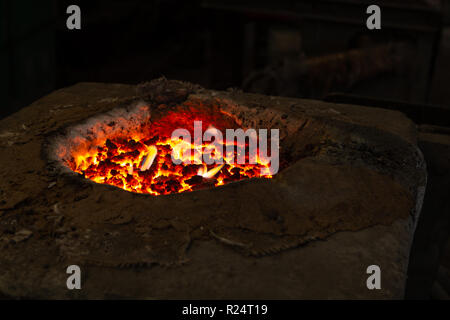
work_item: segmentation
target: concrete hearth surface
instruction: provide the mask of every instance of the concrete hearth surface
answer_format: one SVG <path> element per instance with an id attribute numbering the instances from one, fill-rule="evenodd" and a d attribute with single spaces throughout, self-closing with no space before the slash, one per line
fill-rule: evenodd
<path id="1" fill-rule="evenodd" d="M 380 109 L 243 93 L 231 90 L 226 92 L 208 90 L 189 83 L 157 79 L 137 87 L 118 84 L 82 83 L 56 91 L 14 114 L 0 121 L 0 241 L 0 294 L 11 297 L 38 298 L 146 298 L 154 299 L 191 298 L 271 298 L 275 299 L 330 298 L 373 298 L 388 299 L 403 298 L 410 247 L 426 184 L 425 164 L 416 143 L 416 126 L 401 113 Z M 131 193 L 115 187 L 94 183 L 70 171 L 54 155 L 54 142 L 74 127 L 120 108 L 126 109 L 141 100 L 149 106 L 153 119 L 180 104 L 187 103 L 215 107 L 236 118 L 243 128 L 280 128 L 280 162 L 289 164 L 272 179 L 252 179 L 228 184 L 220 187 L 164 196 L 154 196 Z M 82 290 L 68 290 L 66 268 L 74 264 L 80 266 L 82 273 Z M 368 290 L 366 268 L 377 264 L 381 269 L 381 290 Z"/>

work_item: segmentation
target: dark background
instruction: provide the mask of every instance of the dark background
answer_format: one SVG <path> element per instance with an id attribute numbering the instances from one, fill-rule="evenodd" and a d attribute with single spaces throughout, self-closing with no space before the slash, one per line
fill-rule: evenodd
<path id="1" fill-rule="evenodd" d="M 224 90 L 232 86 L 246 91 L 375 106 L 400 110 L 418 124 L 440 126 L 439 132 L 449 132 L 450 122 L 450 26 L 450 0 L 400 0 L 380 1 L 346 0 L 184 0 L 90 0 L 67 1 L 45 0 L 0 0 L 0 117 L 5 117 L 54 90 L 81 82 L 139 83 L 161 76 L 198 83 L 208 88 Z M 433 292 L 432 287 L 438 277 L 439 263 L 450 268 L 450 246 L 444 251 L 450 223 L 449 191 L 450 155 L 448 147 L 420 141 L 429 169 L 429 182 L 423 210 L 412 252 L 407 293 L 408 298 L 445 297 L 445 293 Z M 379 4 L 382 11 L 382 30 L 366 29 L 366 9 L 369 4 Z M 66 7 L 75 3 L 81 7 L 81 30 L 67 30 L 66 25 Z"/>
<path id="2" fill-rule="evenodd" d="M 421 0 L 403 1 L 377 1 L 382 8 L 382 30 L 370 31 L 365 27 L 366 7 L 374 1 L 338 0 L 282 1 L 168 0 L 112 0 L 106 1 L 0 0 L 0 116 L 10 114 L 53 90 L 82 81 L 136 83 L 162 76 L 169 78 L 195 82 L 210 88 L 219 89 L 238 87 L 251 91 L 310 98 L 322 98 L 332 92 L 343 92 L 371 97 L 424 104 L 450 105 L 450 97 L 446 85 L 450 79 L 447 69 L 450 36 L 446 27 L 446 1 Z M 359 78 L 355 68 L 346 71 L 345 66 L 327 65 L 326 59 L 310 70 L 306 67 L 309 59 L 316 57 L 331 57 L 337 53 L 345 53 L 352 49 L 366 49 L 370 46 L 404 43 L 409 47 L 393 69 L 377 70 L 368 77 Z M 82 30 L 67 30 L 66 25 L 66 9 L 72 3 L 81 7 Z M 341 74 L 344 79 L 329 79 L 332 72 Z M 360 63 L 362 69 L 372 61 L 370 56 Z"/>

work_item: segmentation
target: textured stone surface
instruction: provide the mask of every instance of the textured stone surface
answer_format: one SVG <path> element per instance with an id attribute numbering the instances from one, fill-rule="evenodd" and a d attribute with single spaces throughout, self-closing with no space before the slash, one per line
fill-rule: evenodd
<path id="1" fill-rule="evenodd" d="M 414 124 L 400 113 L 386 110 L 303 100 L 228 92 L 209 91 L 194 85 L 160 79 L 139 88 L 125 85 L 83 83 L 57 91 L 0 122 L 0 146 L 2 150 L 0 173 L 0 232 L 2 251 L 0 262 L 0 292 L 9 296 L 50 298 L 54 297 L 227 298 L 399 298 L 403 295 L 410 244 L 426 180 L 423 160 L 417 148 Z M 96 184 L 63 170 L 57 162 L 51 160 L 51 145 L 55 136 L 63 135 L 66 129 L 115 108 L 125 108 L 137 100 L 145 100 L 153 110 L 160 112 L 187 99 L 192 102 L 218 106 L 241 122 L 243 127 L 280 128 L 281 154 L 290 165 L 272 179 L 255 179 L 230 184 L 223 187 L 157 197 L 133 194 L 114 187 Z M 79 264 L 84 272 L 83 291 L 71 292 L 65 288 L 65 267 L 71 264 Z M 382 290 L 376 292 L 365 289 L 366 267 L 376 263 L 383 269 Z"/>

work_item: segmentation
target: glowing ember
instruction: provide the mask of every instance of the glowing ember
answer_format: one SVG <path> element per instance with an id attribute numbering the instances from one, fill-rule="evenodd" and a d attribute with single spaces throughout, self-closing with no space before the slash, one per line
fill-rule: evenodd
<path id="1" fill-rule="evenodd" d="M 153 163 L 156 157 L 157 153 L 157 148 L 154 146 L 150 146 L 149 149 L 149 153 L 143 158 L 145 159 L 144 162 L 141 167 L 141 171 L 144 171 L 149 169 Z M 129 164 L 129 167 L 132 168 L 131 164 Z"/>
<path id="2" fill-rule="evenodd" d="M 229 117 L 217 111 L 201 111 L 196 108 L 183 106 L 176 111 L 169 112 L 163 117 L 151 123 L 144 123 L 134 132 L 111 136 L 86 147 L 70 150 L 71 157 L 66 160 L 68 166 L 74 171 L 95 182 L 112 185 L 132 192 L 159 195 L 191 191 L 211 186 L 219 186 L 234 181 L 255 177 L 272 178 L 267 164 L 257 158 L 257 164 L 249 164 L 249 160 L 242 164 L 236 164 L 237 152 L 237 141 L 220 141 L 225 151 L 225 145 L 234 144 L 234 160 L 229 153 L 223 154 L 218 151 L 212 143 L 205 143 L 198 145 L 179 139 L 171 139 L 172 131 L 178 128 L 186 128 L 189 132 L 193 132 L 193 122 L 200 120 L 208 128 L 226 129 L 231 128 L 237 128 L 237 124 Z M 206 150 L 213 156 L 223 158 L 223 164 L 206 164 L 198 161 Z M 183 159 L 186 150 L 191 150 L 190 159 L 192 164 L 174 164 L 171 151 L 175 149 L 179 159 Z"/>

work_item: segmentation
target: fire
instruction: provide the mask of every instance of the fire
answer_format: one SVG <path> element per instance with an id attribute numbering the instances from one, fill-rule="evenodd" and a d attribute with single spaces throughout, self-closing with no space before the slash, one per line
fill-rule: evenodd
<path id="1" fill-rule="evenodd" d="M 148 148 L 149 152 L 144 158 L 146 160 L 144 160 L 140 170 L 143 171 L 145 171 L 149 169 L 153 163 L 156 157 L 157 153 L 157 149 L 155 146 L 151 146 Z M 128 165 L 132 168 L 131 164 Z"/>
<path id="2" fill-rule="evenodd" d="M 192 125 L 195 120 L 201 120 L 210 128 L 224 129 L 237 127 L 236 121 L 218 111 L 212 112 L 184 106 L 177 110 L 169 112 L 158 120 L 148 123 L 143 123 L 139 129 L 125 134 L 120 134 L 98 141 L 93 145 L 72 149 L 70 158 L 66 160 L 67 165 L 75 172 L 80 173 L 86 178 L 98 183 L 112 185 L 131 192 L 158 195 L 186 192 L 208 187 L 223 185 L 230 182 L 256 177 L 271 178 L 269 165 L 258 158 L 256 164 L 236 164 L 237 148 L 234 148 L 234 161 L 231 160 L 233 155 L 226 153 L 220 153 L 212 143 L 193 144 L 180 139 L 171 139 L 171 132 L 178 128 L 185 128 L 192 132 Z M 223 163 L 206 164 L 200 161 L 202 154 L 207 151 L 212 155 L 221 158 Z M 172 152 L 179 160 L 185 160 L 186 149 L 191 152 L 187 153 L 191 160 L 191 164 L 183 162 L 179 164 L 175 164 L 172 158 Z M 237 141 L 219 141 L 223 146 L 231 144 L 237 146 Z"/>

